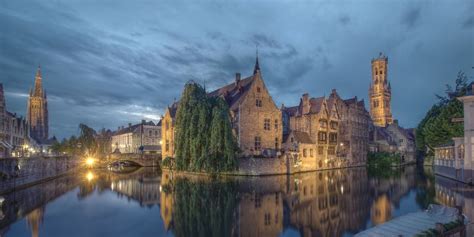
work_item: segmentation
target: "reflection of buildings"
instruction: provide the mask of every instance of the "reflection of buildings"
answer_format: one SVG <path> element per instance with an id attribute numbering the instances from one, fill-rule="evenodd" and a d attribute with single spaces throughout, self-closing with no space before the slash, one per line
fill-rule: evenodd
<path id="1" fill-rule="evenodd" d="M 264 194 L 256 193 L 244 193 L 241 197 L 238 209 L 239 209 L 239 226 L 241 227 L 239 231 L 239 236 L 277 236 L 283 229 L 283 202 L 281 193 L 277 192 L 273 193 L 268 193 Z"/>
<path id="2" fill-rule="evenodd" d="M 32 233 L 32 237 L 38 237 L 39 235 L 39 229 L 43 222 L 44 209 L 45 208 L 41 207 L 34 210 L 27 215 L 26 218 L 28 226 L 30 229 Z"/>
<path id="3" fill-rule="evenodd" d="M 392 206 L 389 199 L 386 194 L 383 195 L 378 197 L 374 202 L 371 208 L 371 218 L 372 222 L 376 225 L 383 223 L 391 219 L 392 215 L 391 210 L 392 212 Z"/>

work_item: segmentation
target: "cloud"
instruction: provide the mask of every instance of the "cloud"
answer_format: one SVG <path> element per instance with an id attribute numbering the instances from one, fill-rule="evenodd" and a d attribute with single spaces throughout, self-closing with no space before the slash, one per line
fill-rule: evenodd
<path id="1" fill-rule="evenodd" d="M 401 20 L 402 24 L 406 26 L 409 29 L 413 28 L 418 22 L 420 18 L 421 8 L 417 7 L 416 8 L 412 8 L 405 12 L 404 12 Z"/>
<path id="2" fill-rule="evenodd" d="M 451 26 L 461 24 L 467 30 L 473 26 L 472 13 L 465 17 L 466 4 L 434 3 L 413 7 L 411 2 L 384 1 L 378 4 L 342 5 L 338 3 L 295 3 L 256 1 L 251 5 L 240 2 L 222 2 L 203 1 L 194 4 L 178 1 L 160 1 L 136 2 L 116 1 L 113 8 L 105 8 L 106 3 L 85 4 L 74 1 L 8 1 L 0 5 L 0 81 L 4 84 L 8 110 L 24 115 L 26 111 L 26 95 L 33 84 L 37 64 L 42 64 L 44 86 L 48 93 L 52 134 L 62 138 L 77 133 L 77 124 L 85 123 L 95 128 L 112 128 L 144 119 L 158 119 L 165 107 L 179 97 L 186 81 L 193 80 L 204 84 L 211 90 L 232 82 L 237 71 L 244 77 L 251 75 L 255 61 L 255 50 L 258 45 L 262 73 L 276 103 L 295 104 L 304 91 L 316 96 L 326 95 L 335 87 L 345 98 L 356 96 L 367 100 L 367 88 L 370 81 L 370 60 L 382 50 L 389 56 L 389 79 L 392 83 L 394 97 L 392 103 L 395 116 L 405 126 L 415 126 L 433 102 L 434 94 L 442 92 L 444 84 L 449 83 L 459 70 L 469 71 L 474 64 L 472 56 L 472 32 Z"/>

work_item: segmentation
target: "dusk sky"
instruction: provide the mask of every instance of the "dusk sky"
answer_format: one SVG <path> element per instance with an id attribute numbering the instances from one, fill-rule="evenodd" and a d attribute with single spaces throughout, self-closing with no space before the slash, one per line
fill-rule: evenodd
<path id="1" fill-rule="evenodd" d="M 392 87 L 392 109 L 394 117 L 405 127 L 415 127 L 436 99 L 435 94 L 444 92 L 446 82 L 452 84 L 461 69 L 473 81 L 474 69 L 474 1 L 253 1 L 104 1 L 54 0 L 48 1 L 0 0 L 0 82 L 4 85 L 8 110 L 25 116 L 28 92 L 33 85 L 36 68 L 41 64 L 44 87 L 48 94 L 50 125 L 50 134 L 62 138 L 78 133 L 78 123 L 85 123 L 97 129 L 104 127 L 114 129 L 118 126 L 139 122 L 143 119 L 158 121 L 167 106 L 180 96 L 185 82 L 191 80 L 202 83 L 210 90 L 232 82 L 237 71 L 244 77 L 252 73 L 257 45 L 264 80 L 277 105 L 297 105 L 301 94 L 307 92 L 312 96 L 328 96 L 334 87 L 344 99 L 355 96 L 365 99 L 367 109 L 368 90 L 371 79 L 370 62 L 382 51 L 389 57 L 388 77 Z"/>

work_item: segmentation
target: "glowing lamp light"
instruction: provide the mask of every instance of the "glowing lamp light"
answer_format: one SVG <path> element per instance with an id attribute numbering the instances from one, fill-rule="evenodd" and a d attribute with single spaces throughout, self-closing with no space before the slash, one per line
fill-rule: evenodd
<path id="1" fill-rule="evenodd" d="M 95 162 L 94 158 L 90 157 L 89 156 L 86 160 L 86 163 L 88 166 L 92 166 Z"/>

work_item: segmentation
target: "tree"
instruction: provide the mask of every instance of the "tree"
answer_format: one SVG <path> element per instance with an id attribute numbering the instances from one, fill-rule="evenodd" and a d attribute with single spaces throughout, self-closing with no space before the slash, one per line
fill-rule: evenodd
<path id="1" fill-rule="evenodd" d="M 175 138 L 176 156 L 176 169 L 181 170 L 202 171 L 215 172 L 233 170 L 236 166 L 236 157 L 237 145 L 233 136 L 229 113 L 229 109 L 226 102 L 221 98 L 209 98 L 203 87 L 198 84 L 190 81 L 186 85 L 181 98 L 176 115 L 176 133 Z"/>
<path id="2" fill-rule="evenodd" d="M 463 117 L 463 104 L 457 98 L 466 94 L 468 85 L 467 81 L 467 77 L 461 70 L 457 76 L 454 87 L 446 85 L 445 95 L 436 95 L 439 100 L 426 114 L 424 118 L 420 122 L 416 131 L 416 142 L 418 151 L 426 155 L 432 155 L 431 151 L 432 151 L 434 147 L 450 142 L 453 137 L 463 136 L 463 125 L 460 123 L 453 123 L 451 119 Z"/>

